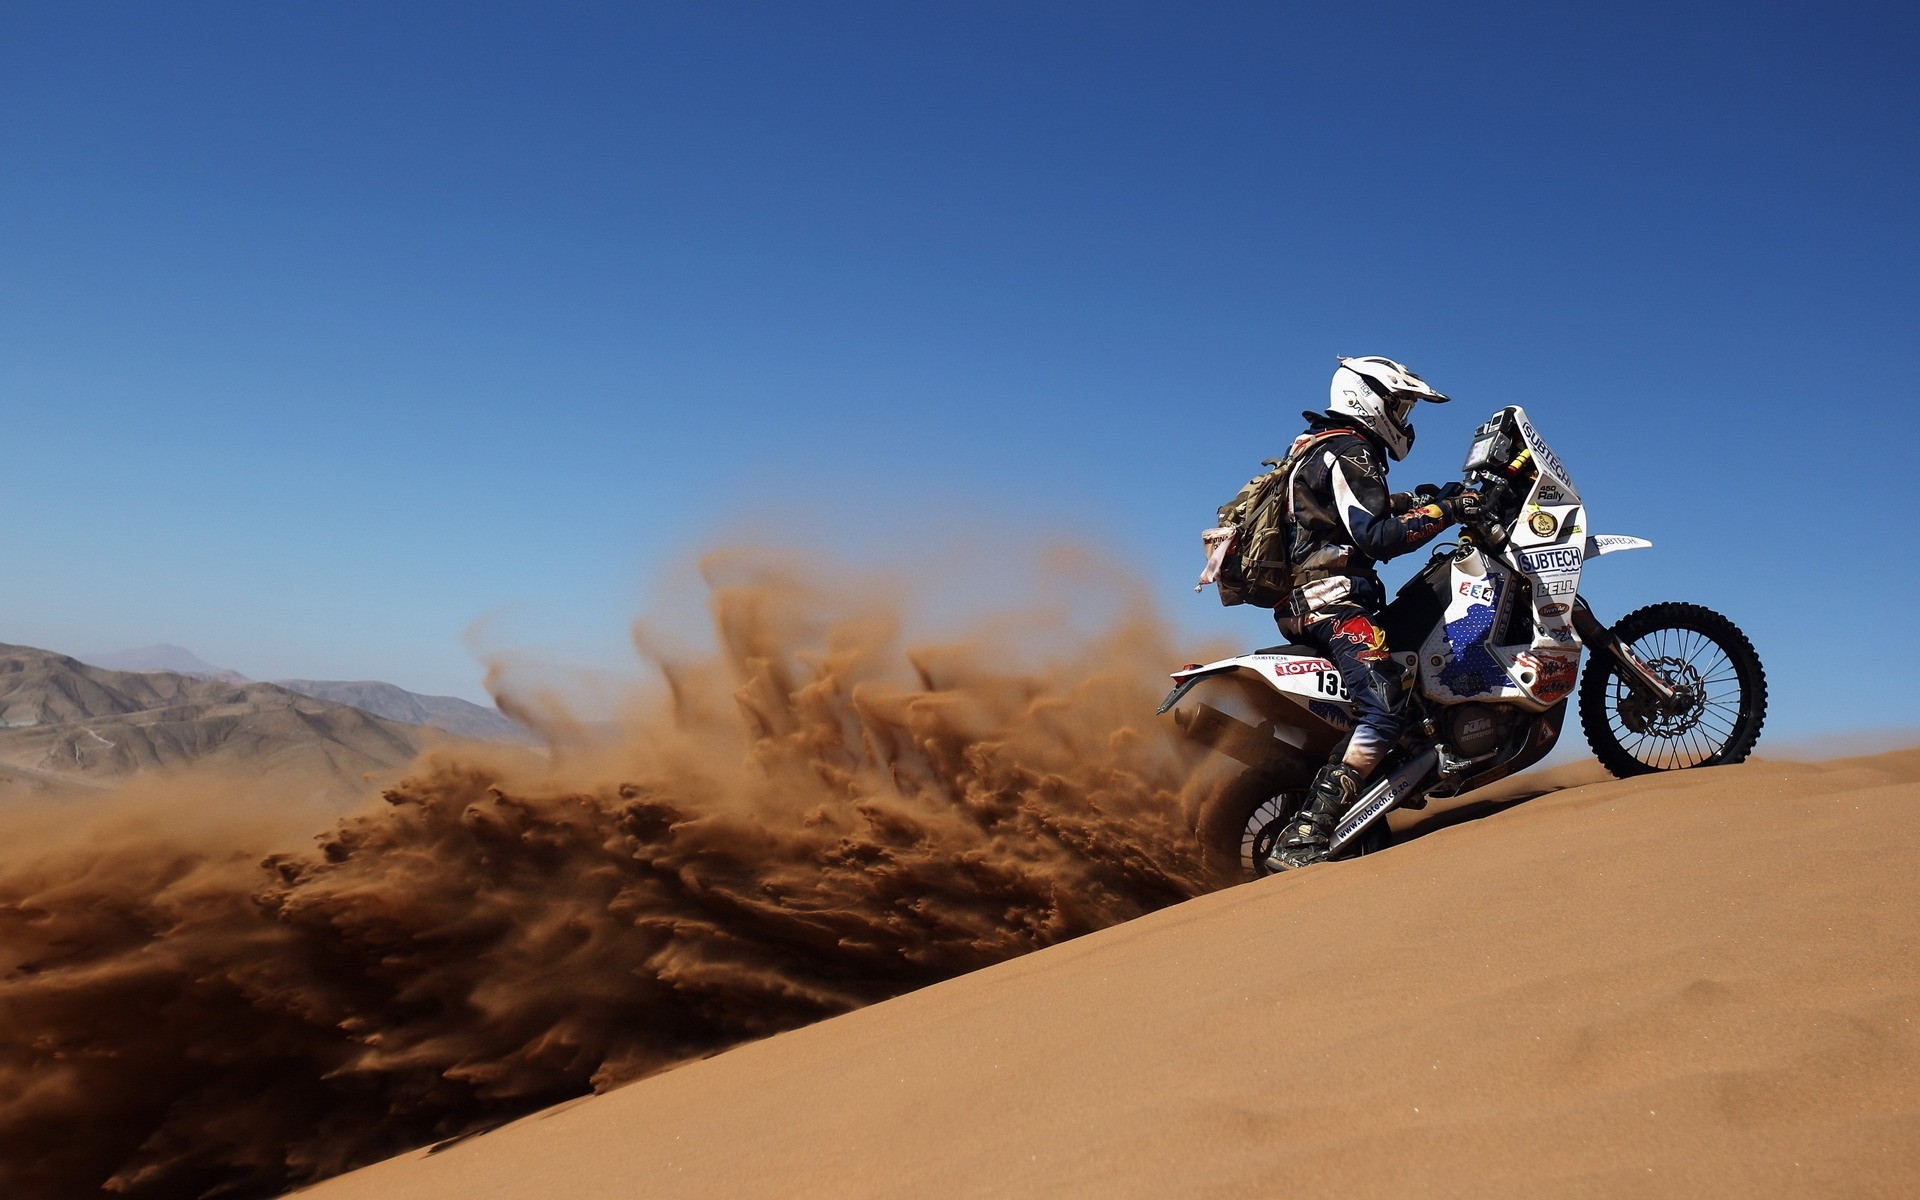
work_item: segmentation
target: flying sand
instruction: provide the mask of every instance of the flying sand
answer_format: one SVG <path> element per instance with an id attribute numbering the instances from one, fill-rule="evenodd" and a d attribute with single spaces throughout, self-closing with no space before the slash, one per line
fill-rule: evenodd
<path id="1" fill-rule="evenodd" d="M 1409 825 L 1415 840 L 1386 854 L 1229 889 L 1010 962 L 528 1118 L 484 1136 L 389 1161 L 302 1192 L 311 1200 L 482 1200 L 542 1197 L 1224 1196 L 1288 1192 L 1344 1196 L 1908 1195 L 1920 1188 L 1920 966 L 1911 914 L 1920 910 L 1920 750 L 1807 766 L 1764 762 L 1612 782 L 1588 764 L 1549 773 L 1546 795 L 1504 808 L 1543 783 L 1527 778 L 1437 808 Z"/>

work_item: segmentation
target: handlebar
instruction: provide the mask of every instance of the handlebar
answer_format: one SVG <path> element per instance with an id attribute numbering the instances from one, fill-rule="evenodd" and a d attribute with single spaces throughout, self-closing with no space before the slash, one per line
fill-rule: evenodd
<path id="1" fill-rule="evenodd" d="M 1506 544 L 1506 527 L 1517 513 L 1519 495 L 1507 480 L 1486 471 L 1469 471 L 1464 481 L 1466 486 L 1477 490 L 1480 497 L 1480 513 L 1477 518 L 1462 522 L 1463 528 L 1477 542 L 1496 551 Z"/>

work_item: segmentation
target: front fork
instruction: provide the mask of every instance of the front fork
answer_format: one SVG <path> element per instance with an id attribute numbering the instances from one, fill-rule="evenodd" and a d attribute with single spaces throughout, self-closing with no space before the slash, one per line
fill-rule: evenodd
<path id="1" fill-rule="evenodd" d="M 1574 628 L 1584 643 L 1597 653 L 1604 652 L 1620 665 L 1623 677 L 1635 691 L 1652 698 L 1662 711 L 1672 711 L 1684 703 L 1684 698 L 1670 685 L 1643 662 L 1593 614 L 1584 598 L 1576 597 L 1571 617 Z"/>

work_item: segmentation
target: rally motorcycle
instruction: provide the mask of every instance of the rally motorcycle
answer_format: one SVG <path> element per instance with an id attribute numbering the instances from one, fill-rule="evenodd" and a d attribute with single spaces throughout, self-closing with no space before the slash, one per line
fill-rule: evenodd
<path id="1" fill-rule="evenodd" d="M 1585 504 L 1565 467 L 1519 406 L 1500 410 L 1474 433 L 1462 481 L 1482 494 L 1482 515 L 1434 553 L 1379 617 L 1389 652 L 1409 683 L 1405 732 L 1373 779 L 1335 823 L 1330 859 L 1381 850 L 1389 841 L 1387 814 L 1476 789 L 1538 763 L 1557 743 L 1585 650 L 1594 656 L 1578 686 L 1578 709 L 1587 740 L 1601 763 L 1617 776 L 1741 762 L 1758 739 L 1766 708 L 1765 672 L 1750 641 L 1730 620 L 1701 606 L 1668 602 L 1639 608 L 1608 628 L 1579 595 L 1584 562 L 1607 554 L 1652 546 L 1645 538 L 1590 534 Z M 1284 645 L 1173 672 L 1175 686 L 1160 708 L 1186 736 L 1246 768 L 1200 817 L 1208 856 L 1245 876 L 1268 875 L 1277 843 L 1306 800 L 1312 777 L 1354 725 L 1354 706 L 1335 664 L 1308 646 Z"/>

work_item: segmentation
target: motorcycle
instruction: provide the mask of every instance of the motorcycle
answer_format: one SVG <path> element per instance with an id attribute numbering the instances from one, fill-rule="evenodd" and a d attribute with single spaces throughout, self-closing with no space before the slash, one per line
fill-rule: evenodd
<path id="1" fill-rule="evenodd" d="M 1579 595 L 1583 567 L 1588 560 L 1653 545 L 1641 537 L 1590 534 L 1585 505 L 1566 468 L 1520 406 L 1502 408 L 1474 432 L 1462 482 L 1482 494 L 1482 515 L 1446 544 L 1401 588 L 1379 617 L 1390 655 L 1410 681 L 1404 735 L 1369 784 L 1335 823 L 1329 859 L 1375 852 L 1390 843 L 1387 814 L 1477 789 L 1538 763 L 1558 741 L 1585 651 L 1594 652 L 1576 693 L 1586 740 L 1601 763 L 1617 777 L 1743 761 L 1758 739 L 1766 708 L 1766 675 L 1751 641 L 1726 617 L 1693 603 L 1664 602 L 1640 608 L 1607 627 Z M 1279 839 L 1306 799 L 1311 778 L 1354 724 L 1354 705 L 1335 664 L 1309 646 L 1281 645 L 1173 672 L 1174 687 L 1160 708 L 1186 737 L 1242 765 L 1243 773 L 1201 815 L 1201 837 L 1210 856 L 1246 878 L 1267 875 Z"/>

